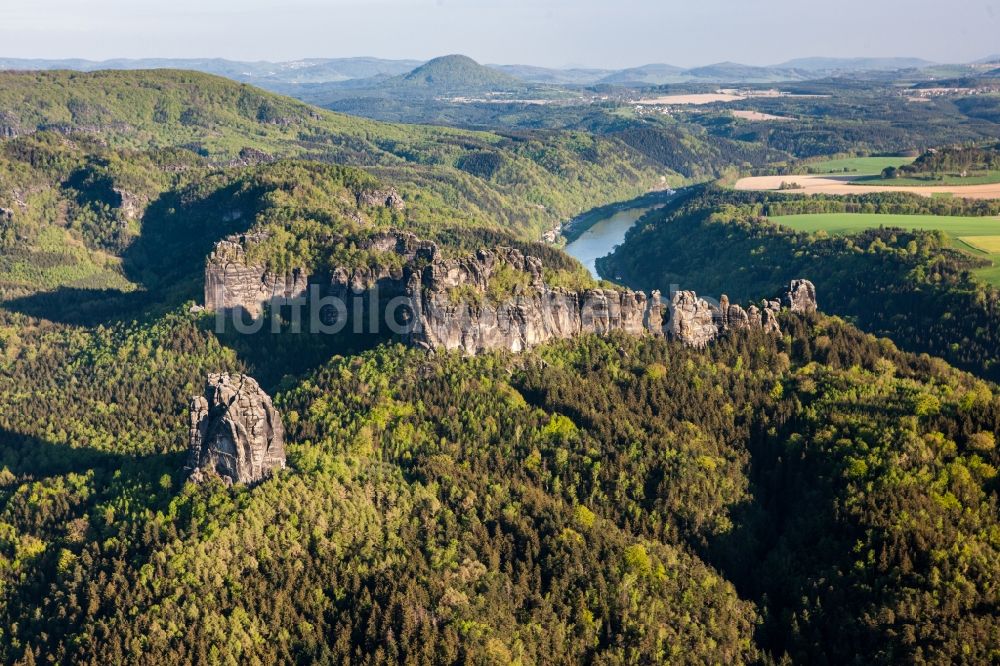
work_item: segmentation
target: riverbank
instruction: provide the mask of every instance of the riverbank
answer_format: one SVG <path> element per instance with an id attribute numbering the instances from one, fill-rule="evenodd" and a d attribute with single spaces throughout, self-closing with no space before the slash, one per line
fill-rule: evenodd
<path id="1" fill-rule="evenodd" d="M 633 199 L 614 203 L 592 209 L 574 218 L 563 225 L 560 232 L 562 237 L 566 239 L 567 246 L 575 241 L 585 232 L 598 223 L 626 210 L 642 208 L 646 209 L 666 203 L 676 195 L 676 191 L 671 189 L 654 191 Z"/>
<path id="2" fill-rule="evenodd" d="M 664 206 L 676 197 L 679 192 L 670 190 L 656 192 L 631 200 L 601 207 L 575 219 L 572 223 L 570 235 L 571 239 L 563 249 L 584 265 L 595 279 L 601 279 L 597 269 L 597 260 L 611 253 L 623 242 L 627 232 L 650 211 Z"/>

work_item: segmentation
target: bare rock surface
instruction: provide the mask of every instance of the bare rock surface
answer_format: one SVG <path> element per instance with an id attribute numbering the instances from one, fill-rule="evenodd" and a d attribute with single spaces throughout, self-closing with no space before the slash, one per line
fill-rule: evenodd
<path id="1" fill-rule="evenodd" d="M 474 254 L 446 258 L 436 244 L 403 231 L 385 231 L 358 241 L 358 245 L 376 259 L 364 265 L 335 267 L 324 275 L 311 275 L 303 268 L 279 275 L 247 262 L 247 246 L 266 237 L 250 234 L 220 240 L 205 266 L 206 310 L 243 309 L 258 318 L 268 302 L 304 297 L 311 283 L 325 295 L 342 298 L 347 306 L 340 311 L 349 316 L 354 311 L 350 299 L 359 294 L 372 294 L 365 307 L 377 304 L 383 311 L 365 319 L 384 323 L 386 304 L 398 298 L 405 301 L 402 318 L 406 323 L 405 341 L 416 346 L 475 354 L 501 349 L 519 353 L 545 342 L 590 333 L 605 335 L 615 331 L 636 335 L 667 335 L 691 346 L 702 347 L 723 334 L 752 328 L 780 334 L 779 316 L 783 303 L 794 312 L 804 313 L 816 310 L 815 287 L 807 280 L 794 280 L 780 300 L 765 300 L 746 309 L 722 296 L 717 305 L 699 297 L 692 291 L 676 291 L 665 304 L 657 291 L 651 294 L 625 289 L 596 288 L 579 291 L 548 286 L 541 260 L 511 247 L 482 248 Z"/>
<path id="2" fill-rule="evenodd" d="M 694 291 L 677 291 L 671 297 L 671 317 L 668 326 L 669 335 L 673 338 L 693 347 L 703 347 L 716 338 L 722 330 L 716 309 L 703 299 L 699 298 Z"/>
<path id="3" fill-rule="evenodd" d="M 470 355 L 497 349 L 520 352 L 553 339 L 564 339 L 587 333 L 605 334 L 620 331 L 637 335 L 662 335 L 662 317 L 658 298 L 651 301 L 644 293 L 629 290 L 595 289 L 576 291 L 550 287 L 544 283 L 542 261 L 512 248 L 499 247 L 494 249 L 482 249 L 472 256 L 433 262 L 412 275 L 408 291 L 413 304 L 415 319 L 409 342 L 421 347 L 459 350 Z M 491 281 L 503 271 L 512 271 L 525 277 L 509 294 L 493 294 Z"/>
<path id="4" fill-rule="evenodd" d="M 285 274 L 276 273 L 248 263 L 246 253 L 247 244 L 260 242 L 265 238 L 261 235 L 248 234 L 228 237 L 216 243 L 214 250 L 207 260 L 205 272 L 205 305 L 207 310 L 218 311 L 241 308 L 255 318 L 262 314 L 265 304 L 275 299 L 289 299 L 305 295 L 308 283 L 308 274 L 305 270 L 295 269 Z"/>
<path id="5" fill-rule="evenodd" d="M 357 194 L 357 202 L 359 206 L 382 207 L 398 210 L 402 210 L 406 207 L 404 201 L 393 186 L 382 189 L 373 189 L 363 190 Z"/>
<path id="6" fill-rule="evenodd" d="M 811 281 L 803 279 L 792 280 L 788 291 L 784 298 L 785 304 L 792 312 L 807 313 L 817 311 L 816 289 Z"/>
<path id="7" fill-rule="evenodd" d="M 192 398 L 190 410 L 190 445 L 186 468 L 192 481 L 199 482 L 212 475 L 217 475 L 227 484 L 239 483 L 250 484 L 259 482 L 285 466 L 284 433 L 280 418 L 269 397 L 252 377 L 239 374 L 209 374 L 203 395 Z"/>

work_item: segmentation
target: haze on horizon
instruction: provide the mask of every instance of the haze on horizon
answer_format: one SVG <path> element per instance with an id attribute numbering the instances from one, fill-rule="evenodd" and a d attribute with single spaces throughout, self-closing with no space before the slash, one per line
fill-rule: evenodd
<path id="1" fill-rule="evenodd" d="M 795 0 L 762 0 L 752 3 L 712 0 L 694 3 L 671 0 L 287 0 L 174 0 L 167 2 L 143 0 L 4 0 L 0 9 L 0 58 L 173 58 L 218 57 L 239 60 L 293 60 L 301 58 L 366 56 L 425 59 L 449 53 L 463 53 L 485 63 L 618 68 L 657 62 L 689 67 L 730 60 L 757 65 L 775 64 L 797 57 L 919 57 L 938 62 L 968 62 L 1000 52 L 1000 1 L 996 0 L 840 0 L 836 5 Z"/>

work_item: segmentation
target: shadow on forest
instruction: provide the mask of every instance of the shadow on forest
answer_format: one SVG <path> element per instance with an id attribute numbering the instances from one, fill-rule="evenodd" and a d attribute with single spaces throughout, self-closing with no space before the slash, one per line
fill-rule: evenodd
<path id="1" fill-rule="evenodd" d="M 90 470 L 110 475 L 120 474 L 128 483 L 157 483 L 164 474 L 170 474 L 175 484 L 181 479 L 185 456 L 183 452 L 160 454 L 130 455 L 51 443 L 33 436 L 16 433 L 0 428 L 0 469 L 5 468 L 17 477 L 37 480 L 73 473 L 85 473 Z"/>
<path id="2" fill-rule="evenodd" d="M 79 289 L 64 287 L 52 291 L 42 292 L 2 303 L 3 308 L 33 317 L 76 326 L 88 326 L 107 325 L 137 319 L 145 309 L 151 305 L 151 296 L 145 291 L 126 292 L 112 289 Z"/>
<path id="3" fill-rule="evenodd" d="M 263 187 L 251 188 L 240 182 L 230 185 L 207 183 L 199 185 L 207 194 L 185 190 L 167 192 L 149 205 L 142 219 L 142 232 L 122 255 L 124 271 L 128 279 L 142 287 L 137 291 L 62 288 L 9 301 L 0 306 L 8 310 L 59 323 L 89 327 L 147 320 L 191 300 L 201 303 L 203 297 L 205 260 L 216 242 L 225 236 L 247 231 L 260 211 L 264 192 Z M 270 391 L 286 376 L 303 374 L 337 354 L 348 355 L 369 349 L 389 339 L 387 335 L 321 334 L 272 334 L 270 318 L 259 333 L 246 335 L 231 331 L 215 335 L 223 345 L 234 350 L 250 372 Z M 216 322 L 207 316 L 201 323 L 208 330 L 212 330 Z"/>
<path id="4" fill-rule="evenodd" d="M 846 526 L 836 520 L 838 497 L 825 471 L 831 463 L 818 449 L 806 447 L 790 452 L 783 443 L 789 434 L 798 431 L 798 426 L 791 421 L 784 424 L 777 435 L 754 434 L 748 444 L 750 451 L 750 499 L 730 508 L 732 529 L 713 538 L 707 544 L 694 546 L 704 560 L 714 566 L 735 586 L 740 597 L 755 602 L 764 618 L 755 631 L 757 644 L 778 660 L 789 650 L 794 650 L 794 611 L 809 592 L 810 582 L 851 560 L 850 548 L 855 541 Z M 837 633 L 831 626 L 829 640 L 834 641 Z M 840 600 L 834 595 L 825 599 L 832 604 Z"/>
<path id="5" fill-rule="evenodd" d="M 217 241 L 227 235 L 244 231 L 251 225 L 260 207 L 261 191 L 235 182 L 200 198 L 185 190 L 166 192 L 148 206 L 141 223 L 142 232 L 122 254 L 124 273 L 130 281 L 140 286 L 139 291 L 127 292 L 116 290 L 78 289 L 67 287 L 10 300 L 2 305 L 6 309 L 59 323 L 90 326 L 140 319 L 151 310 L 174 307 L 190 299 L 201 300 L 205 259 Z"/>

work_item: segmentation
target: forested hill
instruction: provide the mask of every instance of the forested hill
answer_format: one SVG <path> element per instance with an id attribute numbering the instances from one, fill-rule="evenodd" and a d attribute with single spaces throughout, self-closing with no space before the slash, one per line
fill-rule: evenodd
<path id="1" fill-rule="evenodd" d="M 839 319 L 817 313 L 780 315 L 782 335 L 738 330 L 699 350 L 654 336 L 582 336 L 517 353 L 427 353 L 370 335 L 217 331 L 215 317 L 192 306 L 204 285 L 205 257 L 223 235 L 262 231 L 252 259 L 278 271 L 398 258 L 357 241 L 387 229 L 418 232 L 451 254 L 509 245 L 543 261 L 542 281 L 590 280 L 567 254 L 531 241 L 544 224 L 645 189 L 661 175 L 630 144 L 656 155 L 653 143 L 566 132 L 493 133 L 385 124 L 333 114 L 221 79 L 182 72 L 0 74 L 0 603 L 0 662 L 13 664 L 406 663 L 990 663 L 1000 659 L 999 399 L 996 386 L 929 356 L 903 352 Z M 677 267 L 718 281 L 708 293 L 754 291 L 792 267 L 819 282 L 822 307 L 852 302 L 826 279 L 875 264 L 896 281 L 911 267 L 922 290 L 966 284 L 962 268 L 930 237 L 879 231 L 858 244 L 799 245 L 800 238 L 758 220 L 764 202 L 742 194 L 717 216 L 711 191 L 651 217 L 625 244 L 657 280 Z M 218 372 L 248 373 L 272 398 L 286 436 L 287 467 L 253 487 L 189 482 L 183 464 L 191 433 L 190 400 Z M 505 297 L 523 285 L 524 272 L 498 270 L 486 290 Z M 960 206 L 959 200 L 927 200 L 923 205 Z M 283 312 L 264 315 L 280 331 Z M 984 351 L 962 341 L 962 354 Z"/>
<path id="2" fill-rule="evenodd" d="M 611 255 L 598 261 L 599 270 L 636 288 L 668 290 L 676 284 L 708 294 L 726 293 L 737 302 L 763 298 L 798 275 L 808 275 L 817 286 L 823 311 L 847 317 L 869 333 L 888 337 L 907 350 L 930 353 L 993 380 L 1000 380 L 1000 298 L 997 289 L 975 278 L 970 271 L 989 265 L 988 261 L 957 251 L 942 233 L 891 228 L 873 229 L 846 236 L 811 235 L 781 226 L 781 214 L 839 212 L 922 213 L 944 215 L 995 215 L 1000 209 L 998 202 L 955 199 L 931 199 L 903 193 L 872 194 L 841 197 L 804 197 L 795 194 L 738 192 L 709 187 L 692 189 L 690 195 L 646 216 Z"/>
<path id="3" fill-rule="evenodd" d="M 122 149 L 141 150 L 183 147 L 221 166 L 240 159 L 241 150 L 252 148 L 251 160 L 297 157 L 391 171 L 393 180 L 435 190 L 453 201 L 459 196 L 483 204 L 484 218 L 501 209 L 514 214 L 513 230 L 536 239 L 542 229 L 595 206 L 639 195 L 676 175 L 614 137 L 595 137 L 583 132 L 521 132 L 504 134 L 382 123 L 334 113 L 219 77 L 184 71 L 154 70 L 149 71 L 53 72 L 0 72 L 0 137 L 27 139 L 36 132 L 56 133 L 79 144 L 83 153 Z"/>
<path id="4" fill-rule="evenodd" d="M 433 59 L 408 73 L 385 81 L 386 87 L 406 88 L 416 93 L 422 90 L 435 93 L 465 93 L 478 91 L 489 92 L 517 90 L 527 88 L 528 84 L 506 73 L 480 64 L 467 56 L 459 55 L 449 55 Z"/>
<path id="5" fill-rule="evenodd" d="M 177 312 L 148 325 L 79 328 L 30 323 L 0 310 L 0 330 L 18 330 L 0 357 L 0 660 L 10 662 L 193 664 L 223 653 L 243 662 L 497 663 L 559 661 L 746 663 L 790 658 L 796 663 L 990 662 L 1000 653 L 997 619 L 997 469 L 1000 402 L 990 387 L 935 360 L 907 355 L 834 319 L 787 317 L 784 339 L 760 333 L 737 334 L 700 351 L 654 339 L 588 337 L 551 345 L 521 357 L 499 354 L 471 358 L 384 346 L 359 355 L 334 356 L 300 379 L 284 378 L 275 397 L 288 434 L 289 468 L 254 488 L 185 484 L 181 468 L 188 424 L 183 404 L 209 371 L 242 368 L 243 357 L 214 336 L 196 315 Z"/>

